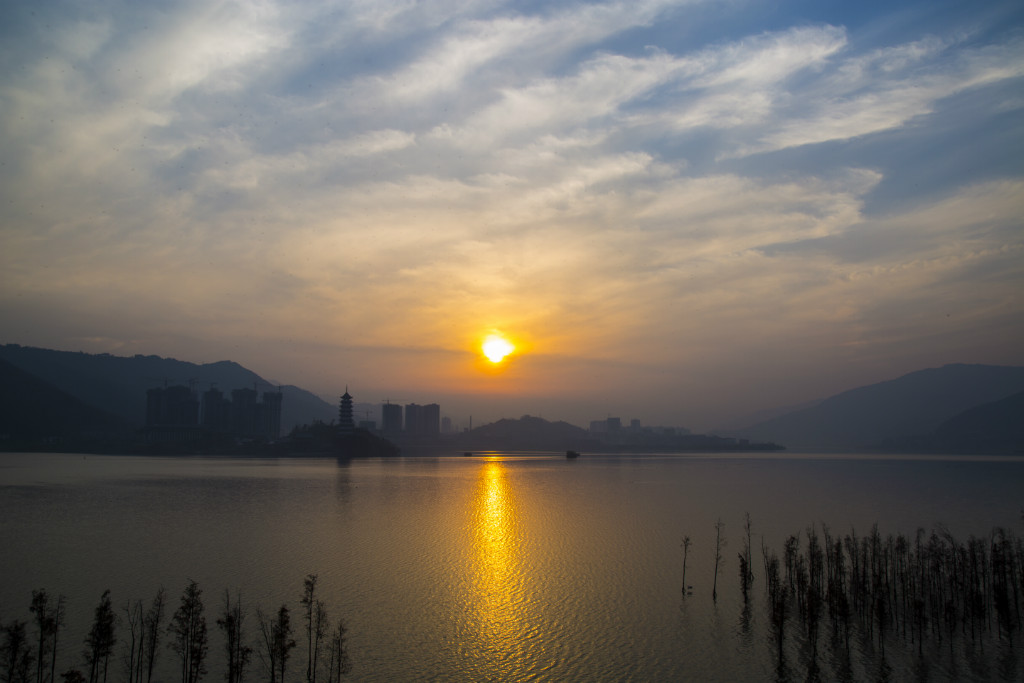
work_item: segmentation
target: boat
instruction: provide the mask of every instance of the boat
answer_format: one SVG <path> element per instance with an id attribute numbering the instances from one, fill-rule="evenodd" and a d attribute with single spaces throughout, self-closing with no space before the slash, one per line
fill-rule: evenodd
<path id="1" fill-rule="evenodd" d="M 466 457 L 468 457 L 472 456 L 472 452 L 468 451 L 467 451 L 462 454 Z"/>
<path id="2" fill-rule="evenodd" d="M 566 458 L 569 459 L 573 459 L 577 458 L 581 455 L 578 451 L 572 450 L 567 450 L 566 453 Z"/>

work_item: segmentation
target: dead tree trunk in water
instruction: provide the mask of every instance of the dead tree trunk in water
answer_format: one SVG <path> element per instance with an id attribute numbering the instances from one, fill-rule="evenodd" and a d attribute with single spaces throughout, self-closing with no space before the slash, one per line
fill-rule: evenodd
<path id="1" fill-rule="evenodd" d="M 686 573 L 688 551 L 691 544 L 691 540 L 689 536 L 683 536 L 681 545 L 684 555 L 683 560 L 682 583 L 682 594 L 685 596 L 687 592 Z"/>
<path id="2" fill-rule="evenodd" d="M 726 544 L 721 533 L 724 525 L 720 518 L 715 525 L 716 534 L 715 549 L 715 563 L 713 589 L 713 601 L 717 602 L 717 580 L 718 572 L 722 559 L 721 549 Z"/>

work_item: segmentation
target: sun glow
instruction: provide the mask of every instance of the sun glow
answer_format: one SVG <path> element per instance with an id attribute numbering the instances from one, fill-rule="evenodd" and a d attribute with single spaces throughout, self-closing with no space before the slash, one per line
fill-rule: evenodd
<path id="1" fill-rule="evenodd" d="M 482 352 L 491 362 L 496 364 L 500 362 L 515 350 L 514 345 L 509 341 L 503 337 L 497 334 L 490 334 L 484 341 L 482 345 Z"/>

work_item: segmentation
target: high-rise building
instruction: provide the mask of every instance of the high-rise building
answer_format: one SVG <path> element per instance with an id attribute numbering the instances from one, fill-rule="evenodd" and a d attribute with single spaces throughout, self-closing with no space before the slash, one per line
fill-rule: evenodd
<path id="1" fill-rule="evenodd" d="M 162 404 L 163 392 L 163 388 L 152 388 L 147 391 L 146 419 L 145 423 L 147 427 L 155 426 L 161 423 Z"/>
<path id="2" fill-rule="evenodd" d="M 422 434 L 422 406 L 414 403 L 405 405 L 405 434 L 412 436 L 418 436 Z"/>
<path id="3" fill-rule="evenodd" d="M 243 388 L 232 390 L 231 415 L 231 433 L 240 436 L 253 436 L 256 432 L 256 407 L 258 395 L 255 389 Z"/>
<path id="4" fill-rule="evenodd" d="M 199 403 L 192 391 L 189 387 L 179 385 L 168 387 L 151 389 L 147 391 L 147 399 L 146 422 L 147 426 L 169 425 L 180 426 L 191 426 L 198 425 L 199 411 Z"/>
<path id="5" fill-rule="evenodd" d="M 409 436 L 437 436 L 440 431 L 440 406 L 436 404 L 421 405 L 413 403 L 405 405 L 405 434 Z"/>
<path id="6" fill-rule="evenodd" d="M 386 434 L 395 435 L 401 433 L 402 429 L 402 406 L 397 404 L 391 404 L 389 401 L 381 406 L 382 418 L 382 431 Z"/>
<path id="7" fill-rule="evenodd" d="M 277 392 L 264 392 L 262 396 L 262 408 L 259 423 L 261 433 L 271 439 L 276 439 L 280 438 L 283 395 L 280 391 Z"/>
<path id="8" fill-rule="evenodd" d="M 282 392 L 265 392 L 260 399 L 256 390 L 247 388 L 232 390 L 232 400 L 227 400 L 222 391 L 212 388 L 203 393 L 201 404 L 191 388 L 183 386 L 164 387 L 147 390 L 146 424 L 152 437 L 167 441 L 173 438 L 181 440 L 184 433 L 180 428 L 189 427 L 187 438 L 198 440 L 202 433 L 214 433 L 229 434 L 236 437 L 276 439 L 280 437 L 283 396 Z"/>
<path id="9" fill-rule="evenodd" d="M 190 387 L 180 385 L 161 388 L 154 388 L 147 391 L 146 421 L 145 438 L 150 441 L 164 443 L 182 443 L 199 441 L 201 434 L 199 424 L 199 402 Z"/>
<path id="10" fill-rule="evenodd" d="M 231 403 L 224 397 L 224 393 L 214 387 L 203 393 L 202 398 L 200 423 L 205 430 L 220 432 L 226 432 L 230 430 L 231 416 Z"/>
<path id="11" fill-rule="evenodd" d="M 618 432 L 621 428 L 621 419 L 617 417 L 609 417 L 603 420 L 594 420 L 590 421 L 590 432 L 595 433 L 601 433 Z"/>
<path id="12" fill-rule="evenodd" d="M 440 431 L 440 406 L 435 403 L 422 406 L 422 434 L 426 436 L 437 436 Z"/>

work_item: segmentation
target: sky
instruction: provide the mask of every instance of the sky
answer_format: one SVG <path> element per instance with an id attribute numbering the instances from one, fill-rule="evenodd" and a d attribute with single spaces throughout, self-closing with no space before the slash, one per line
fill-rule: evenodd
<path id="1" fill-rule="evenodd" d="M 530 414 L 580 424 L 609 416 L 705 431 L 924 368 L 957 362 L 1024 365 L 1024 6 L 1019 2 L 889 2 L 690 0 L 503 2 L 499 0 L 80 2 L 4 3 L 0 18 L 0 342 L 115 355 L 154 354 L 200 363 L 231 359 L 274 381 L 298 385 L 332 399 L 347 387 L 357 402 L 437 402 L 459 424 Z M 517 349 L 497 366 L 481 356 L 480 343 L 491 333 L 502 333 Z"/>

